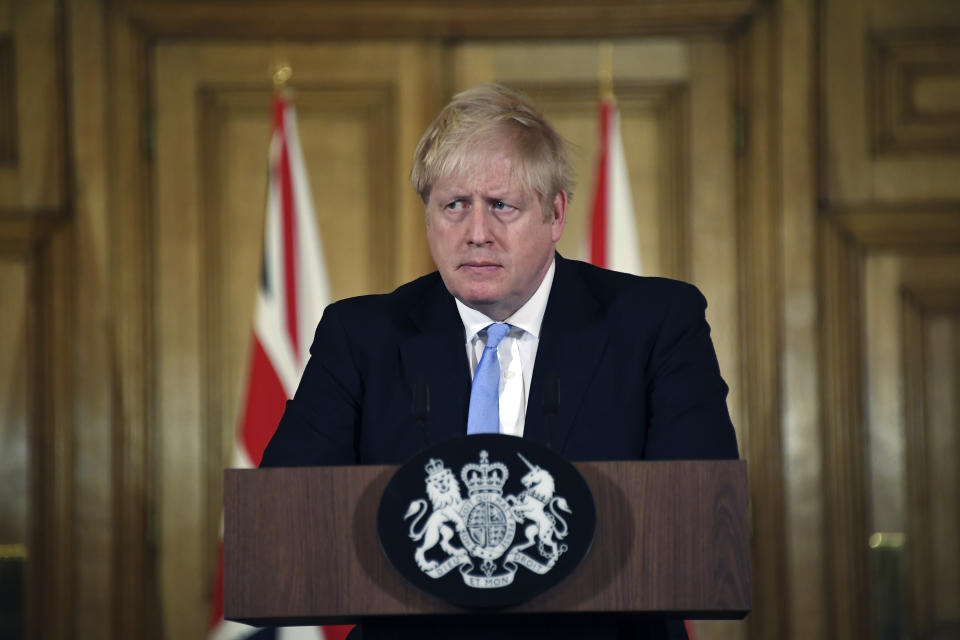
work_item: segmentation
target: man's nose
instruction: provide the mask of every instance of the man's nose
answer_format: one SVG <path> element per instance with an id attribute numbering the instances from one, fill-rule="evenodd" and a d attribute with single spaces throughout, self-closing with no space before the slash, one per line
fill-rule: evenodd
<path id="1" fill-rule="evenodd" d="M 476 245 L 482 245 L 492 242 L 492 236 L 489 217 L 482 206 L 473 206 L 468 221 L 467 239 L 469 244 Z"/>

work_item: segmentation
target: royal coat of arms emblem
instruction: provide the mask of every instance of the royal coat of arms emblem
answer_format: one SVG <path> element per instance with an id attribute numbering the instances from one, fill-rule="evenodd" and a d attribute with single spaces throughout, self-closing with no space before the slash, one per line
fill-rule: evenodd
<path id="1" fill-rule="evenodd" d="M 509 476 L 508 466 L 502 462 L 491 462 L 487 450 L 480 450 L 478 462 L 465 464 L 460 471 L 460 477 L 467 490 L 467 497 L 463 496 L 456 476 L 440 459 L 430 458 L 424 467 L 427 498 L 414 499 L 409 505 L 404 516 L 409 522 L 409 539 L 419 544 L 413 554 L 419 569 L 430 578 L 441 578 L 457 567 L 466 586 L 479 589 L 492 589 L 510 586 L 520 566 L 541 576 L 550 571 L 568 548 L 564 541 L 569 532 L 564 514 L 571 515 L 573 511 L 564 497 L 555 495 L 555 482 L 552 473 L 515 452 L 529 470 L 520 478 L 523 489 L 518 495 L 504 495 L 503 490 Z"/>

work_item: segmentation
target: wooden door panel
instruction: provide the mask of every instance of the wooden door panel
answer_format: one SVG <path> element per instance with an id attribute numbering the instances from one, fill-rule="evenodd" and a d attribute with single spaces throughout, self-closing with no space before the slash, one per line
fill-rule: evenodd
<path id="1" fill-rule="evenodd" d="M 35 497 L 36 476 L 31 477 L 32 465 L 29 453 L 36 417 L 36 398 L 40 391 L 37 387 L 35 374 L 37 365 L 35 361 L 37 334 L 30 326 L 34 309 L 29 297 L 31 288 L 29 259 L 18 252 L 6 252 L 0 246 L 0 563 L 3 573 L 4 588 L 9 594 L 3 606 L 4 614 L 0 631 L 25 637 L 31 629 L 28 613 L 29 586 L 35 578 L 28 573 L 27 556 L 39 552 L 31 502 Z"/>
<path id="2" fill-rule="evenodd" d="M 202 634 L 207 614 L 214 545 L 219 530 L 222 469 L 229 463 L 244 384 L 254 300 L 259 275 L 266 191 L 266 170 L 271 117 L 270 67 L 281 60 L 293 66 L 301 141 L 334 298 L 388 290 L 412 275 L 426 271 L 427 256 L 398 249 L 397 236 L 422 232 L 422 211 L 405 178 L 408 168 L 400 144 L 408 144 L 423 126 L 431 91 L 416 91 L 430 65 L 422 63 L 423 45 L 383 43 L 297 46 L 284 50 L 253 44 L 163 44 L 156 49 L 155 253 L 157 258 L 158 419 L 162 589 L 168 617 L 166 631 L 170 637 Z"/>
<path id="3" fill-rule="evenodd" d="M 29 436 L 28 391 L 29 369 L 27 325 L 28 309 L 27 269 L 25 263 L 0 254 L 0 325 L 3 329 L 0 333 L 0 418 L 0 545 L 26 545 L 28 533 L 28 493 L 28 440 Z"/>
<path id="4" fill-rule="evenodd" d="M 823 170 L 827 197 L 834 203 L 863 203 L 871 200 L 888 202 L 925 200 L 942 201 L 960 199 L 960 182 L 955 179 L 960 172 L 960 112 L 956 107 L 960 48 L 957 44 L 960 24 L 954 7 L 932 1 L 913 3 L 884 3 L 879 0 L 856 2 L 829 1 L 824 8 L 824 111 L 827 148 Z"/>
<path id="5" fill-rule="evenodd" d="M 960 314 L 960 256 L 901 256 L 888 254 L 869 257 L 866 261 L 865 287 L 866 321 L 866 362 L 868 371 L 869 473 L 872 531 L 895 534 L 873 537 L 875 562 L 900 563 L 903 585 L 890 584 L 886 578 L 874 584 L 883 605 L 874 612 L 877 637 L 884 638 L 898 630 L 915 635 L 926 633 L 960 618 L 960 579 L 960 552 L 955 542 L 960 529 L 958 458 L 960 451 L 957 404 Z M 903 596 L 896 600 L 889 599 L 898 585 Z"/>
<path id="6" fill-rule="evenodd" d="M 0 210 L 54 210 L 66 204 L 64 109 L 64 88 L 61 77 L 60 38 L 61 5 L 51 2 L 4 2 L 0 7 Z"/>
<path id="7" fill-rule="evenodd" d="M 960 256 L 960 252 L 951 256 L 905 256 L 900 258 L 899 280 L 890 283 L 898 288 L 901 323 L 899 336 L 903 360 L 900 370 L 903 391 L 902 456 L 905 509 L 899 513 L 906 536 L 905 552 L 909 630 L 912 635 L 934 634 L 940 628 L 950 625 L 954 636 L 960 628 L 960 548 L 956 543 L 960 527 L 958 464 L 960 424 L 957 413 L 958 367 L 960 356 L 956 341 L 960 320 Z M 878 424 L 875 431 L 885 435 Z"/>
<path id="8" fill-rule="evenodd" d="M 957 108 L 960 14 L 956 4 L 929 0 L 904 4 L 883 0 L 835 1 L 825 2 L 822 18 L 822 111 L 824 123 L 821 206 L 823 227 L 845 233 L 836 261 L 822 263 L 822 295 L 840 281 L 853 302 L 842 318 L 827 309 L 823 327 L 846 326 L 833 337 L 825 336 L 825 352 L 863 348 L 863 368 L 855 361 L 845 373 L 849 387 L 835 396 L 841 403 L 828 402 L 828 416 L 837 408 L 846 412 L 847 419 L 835 422 L 828 417 L 824 430 L 837 445 L 836 458 L 828 451 L 825 460 L 844 460 L 857 475 L 838 485 L 843 514 L 827 506 L 827 549 L 846 549 L 835 557 L 848 568 L 830 576 L 837 589 L 874 596 L 856 605 L 836 602 L 834 634 L 866 633 L 864 618 L 870 618 L 875 637 L 917 637 L 958 622 L 960 595 L 960 553 L 956 544 L 944 546 L 945 539 L 958 533 L 960 513 L 957 509 L 956 331 L 960 266 L 960 112 Z M 825 475 L 842 478 L 845 472 L 825 464 Z M 872 550 L 867 550 L 863 539 L 872 532 Z M 857 419 L 862 397 L 865 412 Z M 855 304 L 862 298 L 863 312 Z"/>

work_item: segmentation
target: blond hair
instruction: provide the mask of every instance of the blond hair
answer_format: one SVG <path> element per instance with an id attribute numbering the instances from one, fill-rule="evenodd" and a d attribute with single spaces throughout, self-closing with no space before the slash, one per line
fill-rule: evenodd
<path id="1" fill-rule="evenodd" d="M 570 199 L 574 185 L 573 170 L 567 151 L 568 143 L 522 94 L 499 84 L 483 84 L 458 93 L 425 131 L 417 147 L 410 176 L 414 187 L 424 203 L 428 202 L 432 188 L 440 178 L 473 168 L 471 163 L 477 155 L 476 150 L 488 150 L 498 144 L 508 143 L 517 163 L 518 177 L 525 187 L 532 189 L 540 198 L 545 219 L 552 217 L 554 197 L 563 190 Z"/>

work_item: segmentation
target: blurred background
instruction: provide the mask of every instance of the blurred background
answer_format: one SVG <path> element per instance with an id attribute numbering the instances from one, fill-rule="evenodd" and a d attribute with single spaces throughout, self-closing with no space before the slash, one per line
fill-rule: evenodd
<path id="1" fill-rule="evenodd" d="M 579 178 L 560 251 L 582 258 L 597 148 L 597 103 L 607 56 L 618 102 L 644 272 L 690 280 L 703 291 L 743 455 L 750 462 L 754 610 L 745 621 L 697 624 L 699 639 L 960 638 L 960 4 L 955 0 L 461 0 L 187 1 L 0 0 L 0 638 L 202 638 L 207 630 L 221 510 L 222 470 L 231 461 L 243 392 L 262 243 L 273 72 L 286 63 L 334 299 L 385 290 L 433 269 L 424 238 L 422 208 L 407 179 L 413 150 L 424 128 L 454 92 L 483 81 L 499 81 L 527 92 L 575 145 Z"/>

